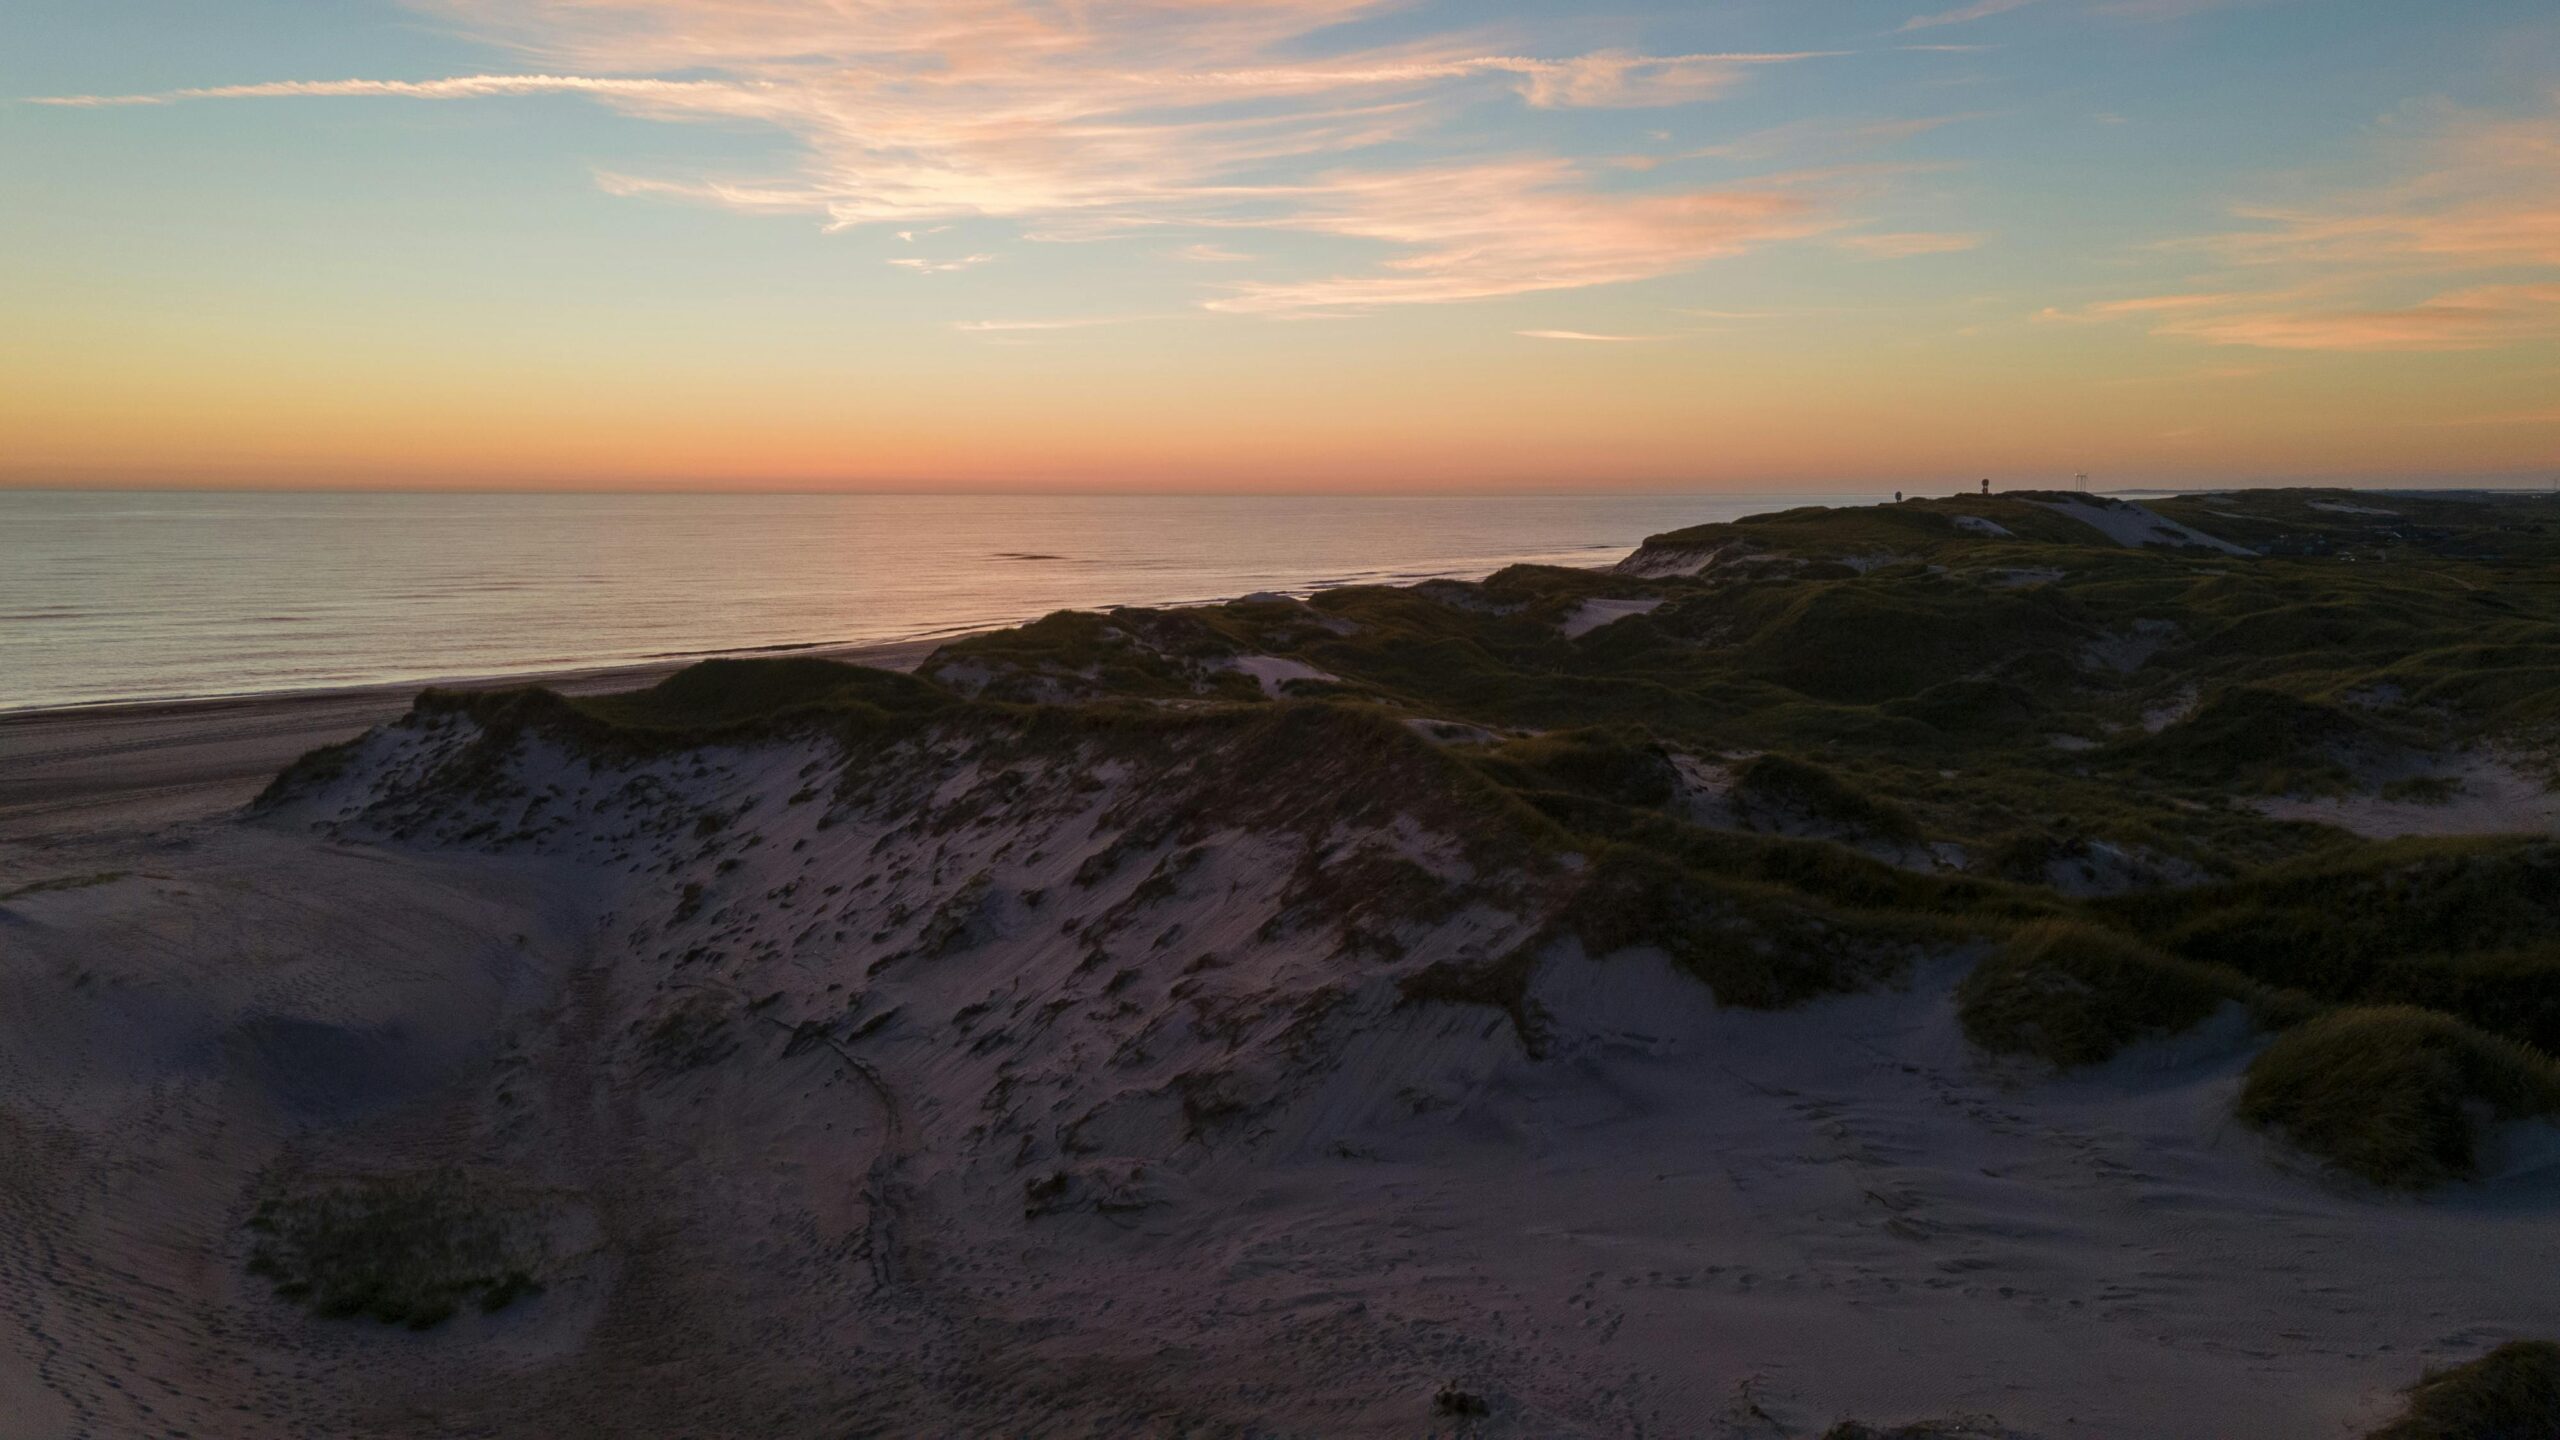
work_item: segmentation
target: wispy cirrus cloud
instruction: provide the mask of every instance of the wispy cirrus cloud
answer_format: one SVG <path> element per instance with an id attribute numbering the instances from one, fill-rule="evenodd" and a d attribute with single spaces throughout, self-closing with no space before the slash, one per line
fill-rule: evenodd
<path id="1" fill-rule="evenodd" d="M 2560 284 L 2484 286 L 2446 293 L 2409 306 L 2312 309 L 2239 309 L 2181 316 L 2156 326 L 2154 333 L 2214 343 L 2273 349 L 2412 353 L 2490 349 L 2531 342 L 2560 340 Z"/>
<path id="2" fill-rule="evenodd" d="M 917 257 L 894 257 L 884 263 L 922 275 L 942 274 L 972 269 L 992 262 L 998 257 L 991 253 L 977 253 L 965 255 L 941 258 Z"/>
<path id="3" fill-rule="evenodd" d="M 1386 244 L 1399 253 L 1374 270 L 1292 281 L 1235 283 L 1208 308 L 1234 313 L 1276 313 L 1463 301 L 1649 279 L 1768 243 L 1817 235 L 1844 223 L 1802 190 L 1782 185 L 1675 191 L 1608 192 L 1592 188 L 1583 168 L 1561 159 L 1520 159 L 1430 170 L 1334 173 L 1288 193 L 1292 228 Z"/>
<path id="4" fill-rule="evenodd" d="M 678 101 L 735 97 L 741 88 L 732 82 L 629 77 L 522 74 L 465 76 L 421 81 L 354 79 L 326 81 L 288 81 L 191 88 L 148 93 L 33 97 L 24 102 L 41 106 L 79 108 L 170 105 L 192 101 L 297 98 L 398 98 L 444 100 L 558 94 Z"/>
<path id="5" fill-rule="evenodd" d="M 2144 321 L 2154 334 L 2216 344 L 2273 349 L 2416 353 L 2478 350 L 2560 341 L 2560 94 L 2542 112 L 2518 116 L 2424 112 L 2403 152 L 2399 179 L 2305 203 L 2234 207 L 2245 228 L 2174 242 L 2171 251 L 2206 256 L 2224 266 L 2227 288 L 2116 299 L 2070 309 L 2048 308 L 2036 317 L 2048 321 Z"/>
<path id="6" fill-rule="evenodd" d="M 2269 0 L 2088 0 L 2080 7 L 2085 13 L 2112 20 L 2157 22 L 2177 20 L 2211 11 L 2265 3 Z M 1896 33 L 1907 33 L 1983 20 L 2040 3 L 2042 0 L 1978 0 L 1956 8 L 1917 16 L 1905 22 Z M 1926 48 L 1971 48 L 1950 46 Z"/>
<path id="7" fill-rule="evenodd" d="M 1913 17 L 1899 28 L 1899 34 L 1973 22 L 2026 7 L 2039 0 L 1974 0 L 1974 2 L 1954 9 Z"/>
<path id="8" fill-rule="evenodd" d="M 2094 303 L 2073 309 L 2047 307 L 2032 317 L 2041 323 L 2093 323 L 2164 312 L 2199 310 L 2262 298 L 2228 292 L 2196 292 L 2133 297 Z"/>
<path id="9" fill-rule="evenodd" d="M 1027 320 L 989 320 L 954 322 L 951 328 L 963 333 L 989 335 L 1043 333 L 1125 325 L 1159 317 L 1132 315 L 1111 315 Z"/>
<path id="10" fill-rule="evenodd" d="M 1621 344 L 1649 342 L 1667 338 L 1659 335 L 1602 333 L 1565 329 L 1524 329 L 1513 332 L 1520 337 L 1539 340 L 1575 343 Z"/>
<path id="11" fill-rule="evenodd" d="M 2555 92 L 2542 112 L 2502 116 L 2436 110 L 2399 118 L 2392 133 L 2416 132 L 2403 143 L 2402 174 L 2394 183 L 2339 194 L 2321 202 L 2288 206 L 2248 205 L 2233 212 L 2253 228 L 2190 241 L 2191 247 L 2236 263 L 2437 271 L 2512 266 L 2560 268 L 2560 92 Z"/>
<path id="12" fill-rule="evenodd" d="M 2271 349 L 2417 353 L 2488 349 L 2560 339 L 2560 283 L 2475 286 L 2452 290 L 2406 304 L 2354 303 L 2351 286 L 2324 285 L 2289 291 L 2188 293 L 2125 298 L 2071 309 L 2047 308 L 2032 317 L 2040 322 L 2086 324 L 2136 320 L 2154 335 L 2222 345 Z"/>
<path id="13" fill-rule="evenodd" d="M 2560 427 L 2560 406 L 2552 406 L 2532 410 L 2508 411 L 2462 417 L 2436 422 L 2446 428 L 2509 427 Z"/>
<path id="14" fill-rule="evenodd" d="M 797 160 L 782 174 L 600 174 L 610 194 L 697 202 L 753 214 L 809 214 L 834 231 L 879 227 L 912 237 L 960 220 L 1010 220 L 1031 241 L 1085 240 L 1151 232 L 1294 232 L 1374 243 L 1381 252 L 1369 267 L 1315 280 L 1246 280 L 1221 287 L 1210 309 L 1269 314 L 1467 300 L 1661 277 L 1748 248 L 1850 224 L 1831 197 L 1795 184 L 1625 189 L 1601 181 L 1605 165 L 1448 134 L 1450 118 L 1493 103 L 1525 112 L 1683 106 L 1717 98 L 1759 73 L 1820 60 L 1828 51 L 1647 54 L 1618 50 L 1540 55 L 1476 32 L 1344 45 L 1336 27 L 1400 8 L 1383 0 L 854 0 L 821 6 L 778 0 L 414 0 L 475 38 L 514 50 L 533 71 L 431 80 L 288 81 L 128 95 L 52 96 L 62 106 L 324 98 L 476 99 L 576 94 L 650 121 L 771 125 L 797 141 Z M 891 262 L 925 275 L 985 264 L 989 255 Z M 1186 258 L 1241 265 L 1244 252 L 1201 240 Z"/>
<path id="15" fill-rule="evenodd" d="M 1977 233 L 1918 232 L 1889 232 L 1839 236 L 1834 244 L 1869 259 L 1894 259 L 1961 252 L 1978 248 L 1989 238 Z"/>

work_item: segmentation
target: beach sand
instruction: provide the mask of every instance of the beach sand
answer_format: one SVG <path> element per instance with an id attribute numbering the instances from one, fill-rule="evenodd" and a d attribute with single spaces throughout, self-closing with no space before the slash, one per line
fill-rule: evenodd
<path id="1" fill-rule="evenodd" d="M 322 745 L 343 741 L 403 713 L 418 692 L 433 683 L 461 689 L 543 685 L 571 694 L 603 693 L 645 686 L 695 661 L 691 656 L 649 664 L 230 697 L 0 712 L 0 845 L 61 831 L 165 824 L 213 815 L 248 802 L 290 761 Z M 791 654 L 910 671 L 950 637 L 880 644 L 796 649 Z"/>

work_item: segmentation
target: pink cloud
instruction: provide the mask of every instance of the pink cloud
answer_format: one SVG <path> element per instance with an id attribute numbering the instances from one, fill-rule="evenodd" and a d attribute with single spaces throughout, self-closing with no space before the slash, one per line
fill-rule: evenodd
<path id="1" fill-rule="evenodd" d="M 2184 317 L 2160 325 L 2152 332 L 2220 344 L 2276 349 L 2387 352 L 2433 352 L 2486 349 L 2538 341 L 2560 340 L 2560 284 L 2488 286 L 2448 293 L 2414 305 L 2390 308 L 2306 310 L 2241 310 Z"/>
<path id="2" fill-rule="evenodd" d="M 1978 234 L 1923 232 L 1890 232 L 1840 236 L 1834 243 L 1843 248 L 1872 259 L 1893 259 L 1960 252 L 1978 248 L 1988 237 Z"/>
<path id="3" fill-rule="evenodd" d="M 2149 318 L 2155 335 L 2266 349 L 2420 353 L 2492 349 L 2560 341 L 2560 95 L 2544 110 L 2518 117 L 2442 112 L 2419 114 L 2414 134 L 2402 144 L 2401 175 L 2389 183 L 2288 206 L 2249 205 L 2234 212 L 2253 227 L 2178 243 L 2178 248 L 2220 259 L 2241 282 L 2226 290 L 2119 299 L 2068 310 L 2046 309 L 2038 319 L 2091 322 Z M 2282 276 L 2273 287 L 2241 278 Z"/>
<path id="4" fill-rule="evenodd" d="M 579 94 L 639 117 L 672 123 L 762 123 L 790 134 L 799 158 L 780 176 L 602 174 L 608 192 L 714 205 L 747 213 L 811 215 L 833 231 L 878 226 L 909 234 L 972 217 L 1013 220 L 1032 241 L 1084 240 L 1166 228 L 1291 231 L 1374 241 L 1387 251 L 1369 271 L 1319 281 L 1236 284 L 1211 307 L 1252 313 L 1454 300 L 1654 278 L 1760 243 L 1832 229 L 1810 197 L 1763 188 L 1624 191 L 1598 183 L 1599 169 L 1550 158 L 1461 155 L 1419 172 L 1362 167 L 1374 148 L 1420 141 L 1458 104 L 1496 101 L 1540 109 L 1670 106 L 1714 98 L 1756 72 L 1817 58 L 1813 52 L 1650 55 L 1613 50 L 1551 56 L 1503 53 L 1461 34 L 1325 52 L 1326 30 L 1398 8 L 1393 0 L 952 0 L 812 5 L 796 0 L 417 0 L 475 37 L 512 48 L 540 72 L 420 81 L 292 82 L 136 96 L 58 97 L 66 105 L 327 96 L 462 99 L 545 93 Z M 925 274 L 984 262 L 965 258 L 894 262 Z M 1275 184 L 1271 175 L 1313 172 L 1317 179 Z"/>
<path id="5" fill-rule="evenodd" d="M 1951 10 L 1919 16 L 1906 21 L 1899 29 L 1903 33 L 1977 21 L 2022 8 L 2037 0 L 1974 0 L 1974 2 Z"/>
<path id="6" fill-rule="evenodd" d="M 1763 244 L 1819 234 L 1842 223 L 1800 192 L 1772 187 L 1625 193 L 1592 191 L 1577 166 L 1557 160 L 1513 160 L 1422 172 L 1346 172 L 1289 193 L 1291 228 L 1385 243 L 1400 252 L 1373 271 L 1300 281 L 1239 283 L 1209 308 L 1236 313 L 1273 313 L 1464 301 L 1654 278 Z"/>
<path id="7" fill-rule="evenodd" d="M 1513 332 L 1524 338 L 1561 342 L 1614 344 L 1641 343 L 1660 339 L 1665 337 L 1650 335 L 1601 333 L 1562 329 L 1526 329 Z"/>

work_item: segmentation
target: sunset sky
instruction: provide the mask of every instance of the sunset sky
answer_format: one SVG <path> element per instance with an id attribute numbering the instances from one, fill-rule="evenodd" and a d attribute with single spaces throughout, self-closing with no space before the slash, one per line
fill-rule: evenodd
<path id="1" fill-rule="evenodd" d="M 2105 485 L 2214 479 L 2544 477 L 2560 472 L 2560 4 L 2523 0 L 1595 0 L 1590 4 L 1347 0 L 9 0 L 0 37 L 0 484 L 1179 488 L 1183 489 L 1748 488 L 2051 482 L 2088 469 Z"/>

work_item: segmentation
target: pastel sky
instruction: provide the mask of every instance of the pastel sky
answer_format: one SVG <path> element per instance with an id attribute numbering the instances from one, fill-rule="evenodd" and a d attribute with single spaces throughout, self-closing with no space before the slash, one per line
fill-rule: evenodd
<path id="1" fill-rule="evenodd" d="M 2560 472 L 2560 5 L 2543 0 L 336 0 L 12 0 L 0 9 L 0 484 L 1233 489 L 1774 488 L 1997 482 L 2536 478 Z"/>

